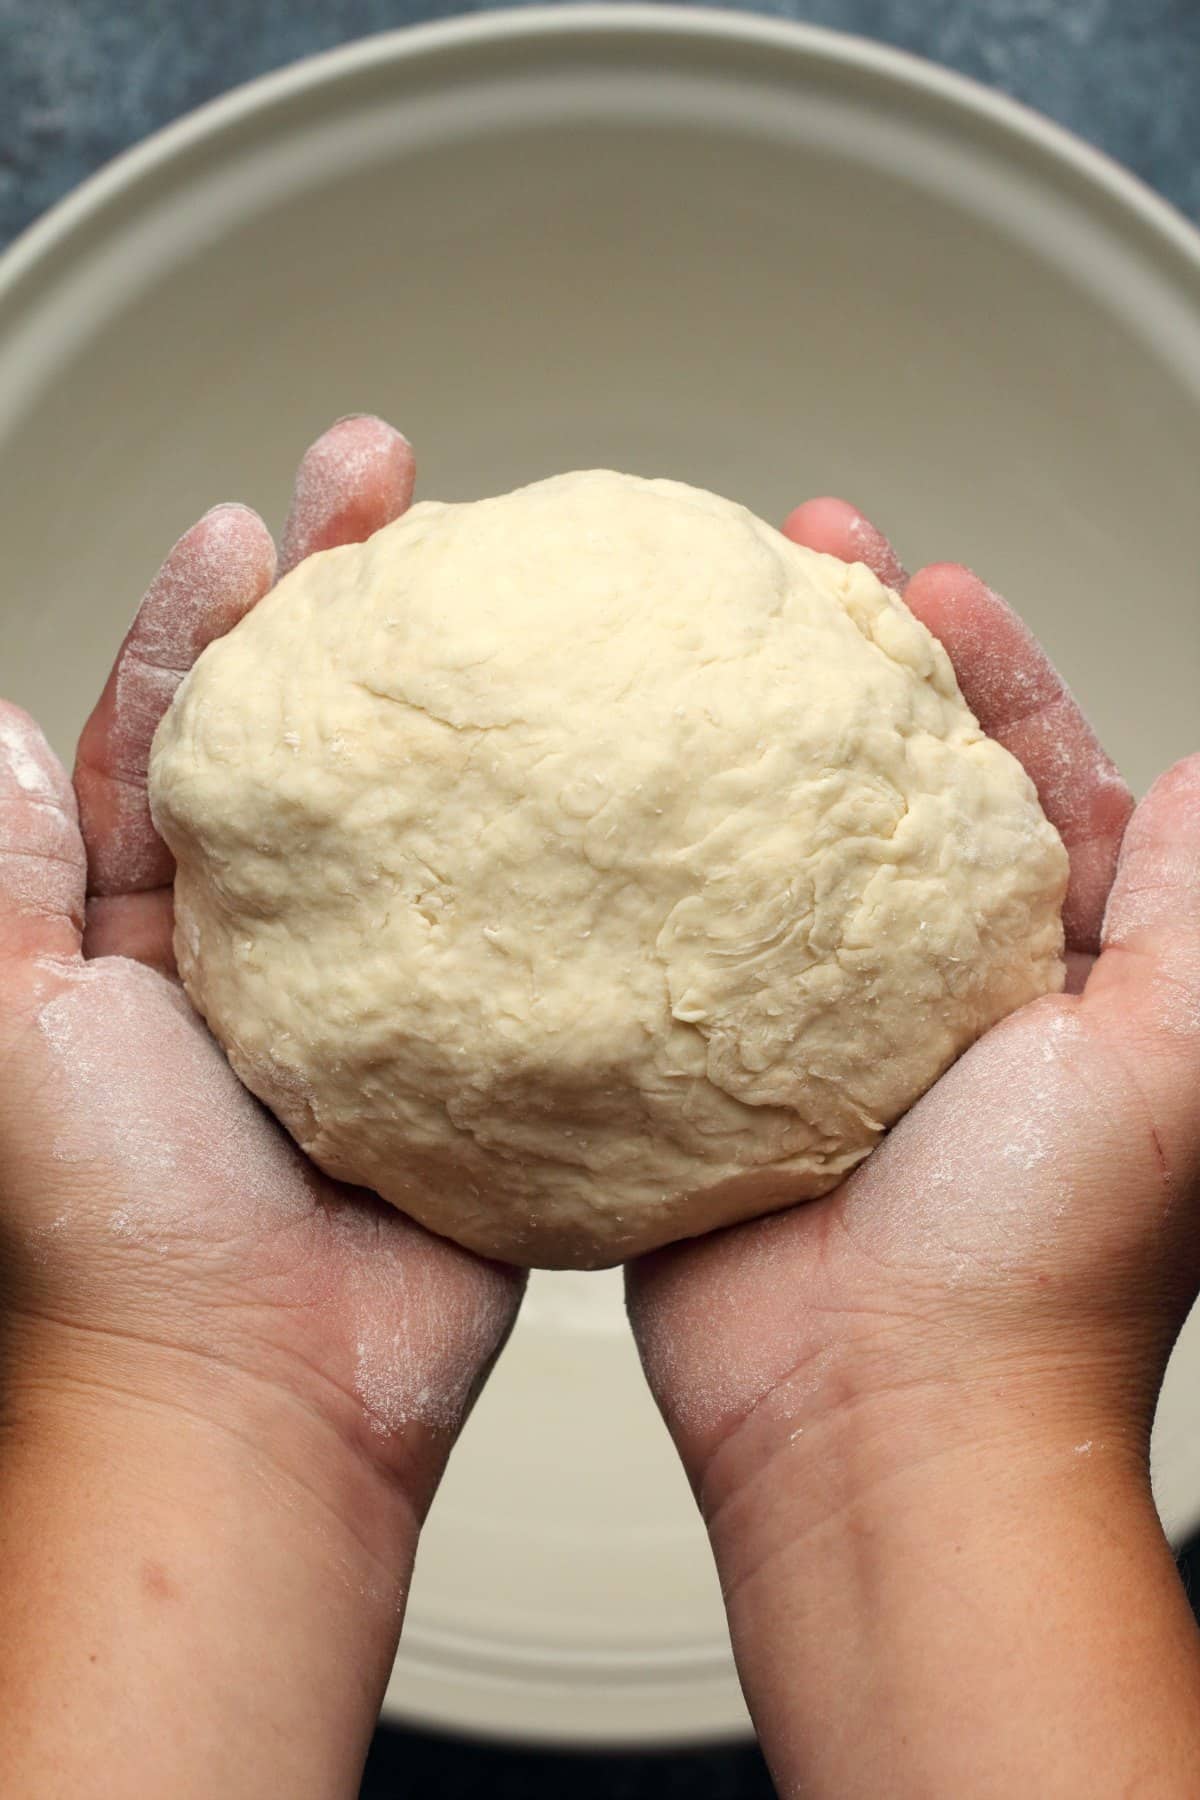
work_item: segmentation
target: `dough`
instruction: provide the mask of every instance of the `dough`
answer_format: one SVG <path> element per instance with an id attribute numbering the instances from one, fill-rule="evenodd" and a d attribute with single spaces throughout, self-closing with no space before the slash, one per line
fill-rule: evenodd
<path id="1" fill-rule="evenodd" d="M 540 1266 L 595 1266 L 828 1191 L 979 1033 L 1027 1000 L 1060 987 L 1066 855 L 1018 762 L 979 730 L 940 646 L 870 571 L 797 547 L 738 505 L 674 482 L 587 471 L 469 505 L 421 504 L 367 543 L 314 555 L 198 661 L 157 733 L 150 772 L 154 819 L 176 857 L 176 947 L 183 981 L 241 1077 L 329 1174 L 371 1188 L 436 1231 L 494 1257 Z"/>

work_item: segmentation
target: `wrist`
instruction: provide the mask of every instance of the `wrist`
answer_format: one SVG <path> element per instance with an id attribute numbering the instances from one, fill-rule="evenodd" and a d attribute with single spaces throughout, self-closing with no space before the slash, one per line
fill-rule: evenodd
<path id="1" fill-rule="evenodd" d="M 178 1366 L 178 1352 L 164 1352 L 149 1378 L 149 1357 L 102 1345 L 94 1377 L 82 1378 L 53 1353 L 35 1376 L 20 1372 L 9 1384 L 0 1436 L 0 1621 L 0 1684 L 10 1725 L 0 1737 L 0 1786 L 6 1792 L 38 1792 L 60 1753 L 70 1765 L 77 1738 L 82 1767 L 98 1733 L 124 1739 L 112 1764 L 134 1791 L 245 1796 L 284 1791 L 297 1796 L 345 1793 L 366 1749 L 393 1657 L 417 1535 L 416 1518 L 401 1489 L 338 1444 L 328 1426 L 267 1387 L 208 1363 L 201 1374 Z M 73 1695 L 65 1721 L 45 1705 L 52 1692 Z"/>
<path id="2" fill-rule="evenodd" d="M 1174 1743 L 1200 1696 L 1194 1627 L 1152 1504 L 1141 1423 L 1097 1387 L 1075 1392 L 1012 1369 L 988 1382 L 961 1380 L 843 1393 L 827 1408 L 777 1392 L 711 1458 L 700 1485 L 743 1682 L 780 1790 L 821 1794 L 1002 1794 L 1024 1785 L 1050 1794 L 1130 1792 L 1153 1754 L 1165 1756 L 1165 1770 L 1190 1768 L 1197 1745 Z M 1184 1794 L 1187 1784 L 1167 1773 L 1156 1792 Z"/>
<path id="3" fill-rule="evenodd" d="M 693 1474 L 701 1506 L 716 1536 L 728 1535 L 732 1554 L 750 1517 L 759 1533 L 771 1519 L 792 1533 L 824 1533 L 845 1519 L 889 1520 L 900 1494 L 926 1505 L 925 1495 L 947 1494 L 955 1504 L 976 1488 L 1013 1497 L 1022 1490 L 1068 1501 L 1081 1485 L 1113 1482 L 1130 1492 L 1148 1492 L 1149 1412 L 1122 1370 L 1099 1359 L 1012 1357 L 977 1366 L 969 1354 L 917 1357 L 906 1334 L 903 1357 L 882 1338 L 868 1349 L 828 1343 L 773 1385 L 735 1425 L 709 1443 Z M 780 1493 L 788 1498 L 783 1514 L 775 1504 Z"/>
<path id="4" fill-rule="evenodd" d="M 257 1367 L 173 1343 L 43 1321 L 31 1325 L 16 1319 L 10 1325 L 0 1419 L 0 1468 L 9 1452 L 77 1466 L 84 1454 L 119 1495 L 150 1505 L 168 1477 L 197 1481 L 192 1511 L 202 1513 L 207 1490 L 239 1497 L 248 1531 L 279 1530 L 279 1514 L 295 1523 L 283 1542 L 319 1537 L 336 1557 L 391 1572 L 416 1539 L 425 1496 L 421 1484 L 407 1480 L 407 1463 L 427 1460 L 429 1444 L 373 1446 L 351 1399 L 324 1392 L 315 1374 L 309 1391 L 286 1366 L 261 1357 Z"/>
<path id="5" fill-rule="evenodd" d="M 966 1545 L 964 1527 L 978 1525 L 985 1539 L 1000 1515 L 1011 1519 L 1032 1508 L 1065 1510 L 1103 1489 L 1131 1497 L 1149 1496 L 1148 1462 L 1142 1426 L 1099 1395 L 1067 1394 L 1011 1375 L 987 1383 L 939 1379 L 859 1392 L 848 1386 L 817 1403 L 810 1393 L 799 1400 L 788 1382 L 773 1390 L 707 1460 L 698 1485 L 699 1499 L 729 1579 L 739 1580 L 738 1559 L 751 1542 L 755 1561 L 789 1541 L 831 1543 L 843 1535 L 856 1541 L 865 1529 L 885 1542 L 899 1537 L 913 1517 L 960 1520 L 956 1536 Z"/>

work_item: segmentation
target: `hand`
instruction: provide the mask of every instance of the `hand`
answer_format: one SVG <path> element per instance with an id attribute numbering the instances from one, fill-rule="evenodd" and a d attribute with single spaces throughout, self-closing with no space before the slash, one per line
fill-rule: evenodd
<path id="1" fill-rule="evenodd" d="M 739 1660 L 777 1776 L 812 1793 L 992 1793 L 983 1771 L 1007 1720 L 1019 1721 L 995 1764 L 1042 1793 L 1122 1793 L 1148 1737 L 1168 1746 L 1179 1721 L 1163 1694 L 1199 1693 L 1190 1627 L 1149 1502 L 1145 1450 L 1164 1361 L 1200 1280 L 1200 756 L 1169 771 L 1137 810 L 1059 678 L 1015 615 L 966 569 L 938 564 L 907 580 L 887 540 L 843 502 L 818 500 L 796 510 L 784 529 L 810 547 L 870 563 L 944 643 L 979 721 L 1023 761 L 1071 854 L 1066 914 L 1071 992 L 1027 1007 L 977 1042 L 891 1132 L 867 1163 L 822 1201 L 650 1257 L 630 1274 L 630 1308 L 648 1376 L 705 1509 L 722 1573 Z M 1104 1631 L 1120 1642 L 1130 1614 L 1094 1619 L 1071 1583 L 1110 1580 L 1110 1597 L 1163 1624 L 1153 1702 L 1124 1641 L 1105 1669 Z M 1062 1759 L 1053 1786 L 1018 1734 L 1038 1731 L 1046 1710 L 1081 1734 L 1100 1716 L 1099 1766 Z M 846 1666 L 813 1636 L 817 1620 L 855 1641 Z M 1095 1660 L 1085 1707 L 1070 1684 L 1080 1672 L 1063 1639 Z M 1124 1571 L 1105 1577 L 1116 1541 L 1127 1557 Z M 1096 1533 L 1109 1551 L 1080 1571 Z M 1133 1713 L 1122 1756 L 1110 1736 Z M 936 1603 L 952 1588 L 963 1616 Z"/>
<path id="2" fill-rule="evenodd" d="M 256 1643 L 289 1687 L 295 1737 L 286 1754 L 308 1764 L 293 1782 L 277 1763 L 269 1789 L 205 1762 L 197 1792 L 340 1792 L 305 1738 L 305 1724 L 335 1716 L 341 1691 L 365 1743 L 390 1665 L 417 1529 L 454 1435 L 517 1310 L 520 1279 L 428 1234 L 371 1195 L 324 1180 L 241 1086 L 173 980 L 171 859 L 150 825 L 145 777 L 152 734 L 186 668 L 272 586 L 276 551 L 262 522 L 244 506 L 216 508 L 180 540 L 148 592 L 79 746 L 75 792 L 32 721 L 12 705 L 0 708 L 0 1181 L 6 1340 L 5 1410 L 10 1534 L 0 1552 L 10 1589 L 37 1596 L 17 1649 L 32 1711 L 44 1710 L 43 1674 L 70 1693 L 85 1736 L 97 1672 L 86 1660 L 106 1582 L 86 1569 L 87 1592 L 62 1593 L 63 1544 L 51 1534 L 45 1559 L 18 1522 L 21 1504 L 37 1513 L 49 1483 L 63 1511 L 97 1509 L 80 1531 L 118 1583 L 102 1639 L 132 1697 L 143 1689 L 146 1645 L 124 1602 L 185 1589 L 220 1598 L 221 1617 L 170 1638 L 163 1666 L 181 1658 L 202 1715 L 207 1654 L 214 1685 L 226 1681 L 225 1660 L 253 1668 Z M 407 442 L 376 419 L 339 423 L 303 459 L 283 559 L 365 537 L 409 505 L 414 469 Z M 260 1757 L 272 1753 L 270 1694 L 269 1678 L 252 1698 Z M 37 1759 L 9 1770 L 4 1792 L 42 1792 Z M 245 1619 L 215 1572 L 226 1554 L 254 1617 Z M 227 1762 L 242 1751 L 226 1715 L 211 1722 Z M 192 1792 L 181 1766 L 167 1762 L 161 1791 Z M 339 1783 L 353 1779 L 353 1755 L 336 1765 Z M 112 1518 L 94 1490 L 114 1495 Z"/>

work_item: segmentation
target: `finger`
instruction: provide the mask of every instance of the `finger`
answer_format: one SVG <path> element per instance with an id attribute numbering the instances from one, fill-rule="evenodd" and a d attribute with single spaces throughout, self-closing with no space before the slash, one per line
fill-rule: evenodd
<path id="1" fill-rule="evenodd" d="M 0 700 L 0 959 L 42 954 L 63 957 L 78 955 L 83 918 L 86 864 L 74 793 L 65 773 L 34 720 L 17 706 Z"/>
<path id="2" fill-rule="evenodd" d="M 834 556 L 845 562 L 862 562 L 872 570 L 883 583 L 897 591 L 902 591 L 908 579 L 905 569 L 887 537 L 861 513 L 846 501 L 831 497 L 823 497 L 805 501 L 789 515 L 782 528 L 784 534 L 799 544 Z"/>
<path id="3" fill-rule="evenodd" d="M 87 905 L 83 941 L 84 959 L 117 955 L 141 962 L 172 976 L 177 973 L 173 942 L 173 891 L 169 885 L 151 890 L 91 898 Z"/>
<path id="4" fill-rule="evenodd" d="M 1088 989 L 1099 981 L 1135 979 L 1137 968 L 1151 968 L 1193 985 L 1192 1003 L 1182 1022 L 1200 1034 L 1200 755 L 1193 755 L 1161 775 L 1137 809 L 1128 827 L 1102 927 L 1103 950 Z M 1166 1024 L 1181 1023 L 1177 1008 Z"/>
<path id="5" fill-rule="evenodd" d="M 1154 1077 L 1149 1090 L 1168 1109 L 1164 1131 L 1200 1146 L 1196 1110 L 1197 1087 L 1200 1082 L 1200 755 L 1194 755 L 1161 775 L 1136 810 L 1127 830 L 1102 927 L 1103 950 L 1084 992 L 1085 1009 L 1108 1018 L 1112 1040 Z"/>
<path id="6" fill-rule="evenodd" d="M 1068 994 L 1077 995 L 1082 993 L 1096 964 L 1096 956 L 1090 953 L 1067 950 L 1064 957 L 1066 973 L 1065 990 Z"/>
<path id="7" fill-rule="evenodd" d="M 298 469 L 292 505 L 282 538 L 281 571 L 286 572 L 312 553 L 365 539 L 403 514 L 411 504 L 415 475 L 415 460 L 411 445 L 403 435 L 378 417 L 363 415 L 340 420 L 312 444 Z"/>
<path id="8" fill-rule="evenodd" d="M 209 643 L 228 632 L 272 586 L 276 551 L 266 527 L 254 512 L 238 504 L 216 507 L 178 541 L 145 596 L 100 699 L 80 738 L 75 775 L 92 894 L 106 895 L 151 889 L 170 882 L 174 863 L 151 824 L 146 789 L 147 772 L 153 735 L 184 674 Z"/>
<path id="9" fill-rule="evenodd" d="M 805 502 L 790 515 L 783 529 L 793 540 L 848 560 L 864 561 L 887 584 L 902 589 L 907 605 L 948 650 L 965 698 L 985 730 L 1018 757 L 1035 783 L 1044 809 L 1061 834 L 1070 856 L 1070 882 L 1064 906 L 1064 926 L 1071 951 L 1085 955 L 1096 952 L 1101 917 L 1116 866 L 1121 839 L 1133 807 L 1133 798 L 1047 657 L 1018 616 L 976 576 L 957 564 L 930 565 L 908 581 L 886 537 L 849 503 L 830 497 Z"/>
<path id="10" fill-rule="evenodd" d="M 1009 606 L 970 571 L 956 564 L 935 564 L 917 572 L 903 595 L 911 610 L 943 644 L 950 656 L 965 698 L 984 730 L 1019 759 L 1035 784 L 1045 812 L 1060 833 L 1070 856 L 1070 882 L 1063 913 L 1068 945 L 1075 951 L 1092 952 L 1098 948 L 1100 925 L 1124 830 L 1134 807 L 1132 795 L 1079 708 L 1027 626 Z"/>
<path id="11" fill-rule="evenodd" d="M 1179 762 L 1158 778 L 1136 811 L 1126 833 L 1117 874 L 1103 920 L 1103 946 L 1140 950 L 1167 960 L 1200 958 L 1200 753 Z"/>

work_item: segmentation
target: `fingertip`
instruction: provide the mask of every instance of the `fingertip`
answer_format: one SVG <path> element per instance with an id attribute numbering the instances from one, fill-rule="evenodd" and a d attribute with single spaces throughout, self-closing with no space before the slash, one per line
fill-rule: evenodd
<path id="1" fill-rule="evenodd" d="M 411 442 L 404 433 L 377 414 L 366 412 L 352 412 L 339 416 L 321 437 L 347 426 L 362 426 L 374 431 L 382 438 L 397 441 L 411 449 Z"/>
<path id="2" fill-rule="evenodd" d="M 234 499 L 218 502 L 211 506 L 196 524 L 201 526 L 215 521 L 232 528 L 252 534 L 260 542 L 264 540 L 274 548 L 274 541 L 265 523 L 257 510 L 241 500 Z"/>
<path id="3" fill-rule="evenodd" d="M 1156 778 L 1138 810 L 1149 812 L 1169 809 L 1179 813 L 1181 822 L 1192 832 L 1200 832 L 1200 752 L 1194 752 L 1178 760 Z"/>
<path id="4" fill-rule="evenodd" d="M 284 573 L 315 552 L 363 540 L 404 514 L 411 503 L 416 471 L 412 446 L 404 434 L 374 414 L 346 415 L 329 428 L 307 450 L 298 469 L 291 507 L 282 538 L 281 566 Z"/>
<path id="5" fill-rule="evenodd" d="M 789 513 L 782 526 L 783 534 L 802 546 L 846 560 L 852 560 L 850 532 L 852 522 L 859 517 L 857 510 L 848 502 L 834 496 L 818 496 L 803 501 Z"/>
<path id="6" fill-rule="evenodd" d="M 885 535 L 855 507 L 845 500 L 832 496 L 821 496 L 803 502 L 789 514 L 782 527 L 783 534 L 802 546 L 837 557 L 840 561 L 864 563 L 886 586 L 902 592 L 907 581 L 907 574 L 895 550 Z"/>
<path id="7" fill-rule="evenodd" d="M 36 719 L 27 711 L 14 702 L 0 698 L 0 798 L 22 798 L 44 806 L 54 805 L 73 821 L 77 816 L 76 798 L 70 780 Z"/>
<path id="8" fill-rule="evenodd" d="M 275 542 L 258 512 L 239 502 L 224 502 L 212 508 L 176 540 L 142 600 L 117 662 L 128 659 L 157 671 L 182 676 L 210 641 L 227 633 L 273 585 L 277 561 Z"/>
<path id="9" fill-rule="evenodd" d="M 1183 867 L 1196 909 L 1200 912 L 1200 753 L 1193 753 L 1170 766 L 1156 778 L 1128 822 L 1121 848 L 1118 873 L 1125 879 L 1132 865 L 1151 851 Z"/>
<path id="10" fill-rule="evenodd" d="M 968 565 L 952 561 L 935 561 L 921 566 L 911 577 L 910 584 L 916 587 L 918 593 L 926 592 L 934 596 L 944 590 L 953 591 L 976 584 L 983 586 L 981 580 Z"/>
<path id="11" fill-rule="evenodd" d="M 231 596 L 240 607 L 239 616 L 267 592 L 276 580 L 278 554 L 274 538 L 258 511 L 239 501 L 224 501 L 212 507 L 177 541 L 163 567 L 172 569 L 179 579 L 207 593 L 215 587 Z"/>
<path id="12" fill-rule="evenodd" d="M 218 515 L 230 514 L 247 516 L 248 518 L 262 521 L 256 511 L 244 502 L 235 499 L 218 502 L 209 507 L 200 522 Z"/>
<path id="13" fill-rule="evenodd" d="M 0 955 L 34 952 L 56 955 L 78 954 L 84 902 L 85 860 L 73 790 L 65 772 L 35 719 L 16 703 L 0 700 Z"/>
<path id="14" fill-rule="evenodd" d="M 35 718 L 16 702 L 0 696 L 0 751 L 16 756 L 18 749 L 30 744 L 45 744 L 44 734 Z"/>
<path id="15" fill-rule="evenodd" d="M 176 541 L 143 598 L 106 685 L 81 734 L 76 757 L 75 777 L 93 894 L 112 894 L 152 888 L 171 880 L 173 861 L 153 829 L 146 794 L 147 771 L 153 735 L 185 673 L 209 644 L 230 631 L 273 586 L 277 560 L 274 540 L 258 513 L 239 502 L 224 502 L 208 511 Z"/>
<path id="16" fill-rule="evenodd" d="M 972 623 L 978 615 L 989 615 L 997 610 L 1014 617 L 1012 610 L 968 565 L 944 561 L 924 565 L 911 576 L 906 593 L 906 603 L 935 635 L 942 635 L 937 629 L 937 622 L 951 624 L 961 617 Z"/>
<path id="17" fill-rule="evenodd" d="M 1144 933 L 1164 934 L 1181 946 L 1186 942 L 1200 951 L 1200 753 L 1180 760 L 1158 777 L 1136 808 L 1124 834 L 1116 875 L 1103 919 L 1101 935 L 1104 946 L 1129 944 Z"/>
<path id="18" fill-rule="evenodd" d="M 913 575 L 912 580 L 923 584 L 927 581 L 935 586 L 946 585 L 952 587 L 974 584 L 982 587 L 986 585 L 969 565 L 949 560 L 941 560 L 925 564 Z"/>

